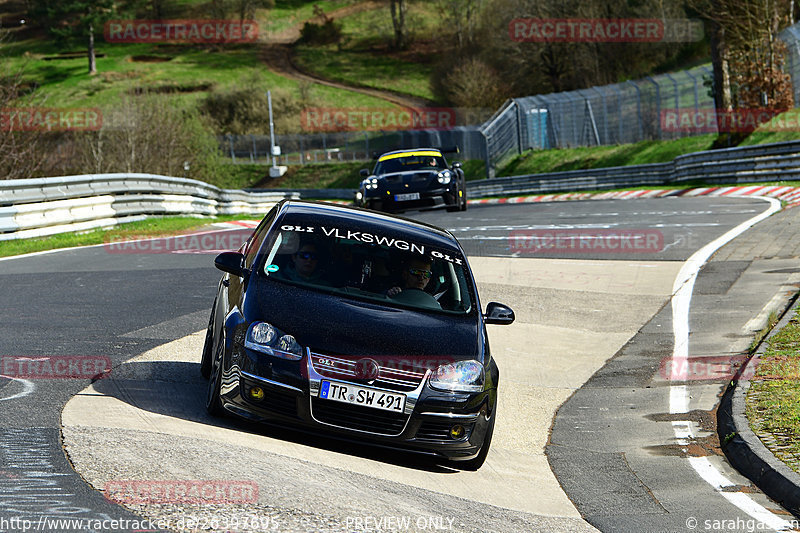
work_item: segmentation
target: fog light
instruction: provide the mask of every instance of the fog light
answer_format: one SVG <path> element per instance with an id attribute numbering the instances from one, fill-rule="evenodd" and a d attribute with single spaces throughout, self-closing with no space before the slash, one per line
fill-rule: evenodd
<path id="1" fill-rule="evenodd" d="M 250 397 L 255 400 L 259 401 L 263 399 L 264 397 L 264 390 L 258 387 L 254 387 L 250 389 Z"/>
<path id="2" fill-rule="evenodd" d="M 450 437 L 453 439 L 458 439 L 464 436 L 465 432 L 464 426 L 460 425 L 455 425 L 451 427 L 450 432 Z"/>

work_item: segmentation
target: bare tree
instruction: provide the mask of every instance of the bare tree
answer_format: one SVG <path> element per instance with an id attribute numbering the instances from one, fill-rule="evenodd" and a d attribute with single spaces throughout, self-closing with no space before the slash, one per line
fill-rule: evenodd
<path id="1" fill-rule="evenodd" d="M 33 124 L 26 118 L 30 116 L 31 107 L 34 102 L 32 94 L 24 82 L 24 66 L 20 68 L 12 68 L 5 57 L 0 56 L 0 179 L 32 178 L 45 162 L 47 134 L 39 125 Z M 0 47 L 4 42 L 6 37 L 0 33 Z"/>
<path id="2" fill-rule="evenodd" d="M 443 24 L 448 28 L 452 30 L 455 35 L 457 43 L 457 47 L 461 49 L 474 43 L 479 17 L 486 5 L 487 0 L 437 0 L 436 3 L 442 17 Z"/>
<path id="3" fill-rule="evenodd" d="M 751 0 L 745 3 L 738 0 L 694 0 L 693 6 L 710 21 L 715 103 L 718 108 L 727 110 L 746 107 L 762 107 L 787 108 L 792 106 L 791 93 L 788 89 L 789 77 L 783 71 L 785 48 L 777 38 L 778 32 L 792 20 L 792 2 L 788 0 Z"/>
<path id="4" fill-rule="evenodd" d="M 84 171 L 99 173 L 106 172 L 146 172 L 174 176 L 184 176 L 184 163 L 188 162 L 190 166 L 190 177 L 214 181 L 219 163 L 218 143 L 210 129 L 204 126 L 198 114 L 177 109 L 164 95 L 145 94 L 138 96 L 127 95 L 111 109 L 104 112 L 103 127 L 98 131 L 76 134 L 75 138 L 78 145 L 77 165 Z"/>
<path id="5" fill-rule="evenodd" d="M 406 48 L 408 44 L 408 37 L 406 25 L 406 16 L 408 8 L 407 0 L 390 0 L 390 9 L 394 33 L 394 38 L 393 45 L 395 49 L 401 50 Z"/>

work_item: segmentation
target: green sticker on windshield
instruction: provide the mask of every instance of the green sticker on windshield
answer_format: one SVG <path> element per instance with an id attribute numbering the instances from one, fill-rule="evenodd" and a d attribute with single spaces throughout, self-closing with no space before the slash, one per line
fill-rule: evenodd
<path id="1" fill-rule="evenodd" d="M 267 265 L 265 268 L 266 271 L 272 273 L 276 272 L 279 270 L 279 266 L 275 264 L 269 264 L 271 265 Z"/>

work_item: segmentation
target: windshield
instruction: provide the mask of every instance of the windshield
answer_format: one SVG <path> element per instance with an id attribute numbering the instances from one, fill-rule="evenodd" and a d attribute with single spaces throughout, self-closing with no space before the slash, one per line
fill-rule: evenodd
<path id="1" fill-rule="evenodd" d="M 294 285 L 423 310 L 465 314 L 472 310 L 472 289 L 465 270 L 465 260 L 457 251 L 434 249 L 427 245 L 378 234 L 332 227 L 283 224 L 283 229 L 275 233 L 266 253 L 260 272 L 271 279 Z"/>
<path id="2" fill-rule="evenodd" d="M 441 170 L 447 168 L 444 158 L 439 155 L 409 155 L 411 156 L 394 157 L 379 161 L 374 169 L 373 174 L 384 174 L 409 171 L 424 170 Z"/>

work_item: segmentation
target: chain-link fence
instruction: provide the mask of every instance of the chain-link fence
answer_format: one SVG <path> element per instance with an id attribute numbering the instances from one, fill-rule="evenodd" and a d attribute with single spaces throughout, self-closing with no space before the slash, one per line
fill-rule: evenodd
<path id="1" fill-rule="evenodd" d="M 693 134 L 690 130 L 664 127 L 664 117 L 683 109 L 713 109 L 714 103 L 708 87 L 713 74 L 708 66 L 702 66 L 691 70 L 649 77 L 634 81 L 580 90 L 518 98 L 511 101 L 490 121 L 483 126 L 482 130 L 489 141 L 489 165 L 495 169 L 501 166 L 510 157 L 528 149 L 541 149 L 634 143 L 644 140 L 672 139 Z"/>
<path id="2" fill-rule="evenodd" d="M 786 44 L 787 48 L 785 70 L 790 76 L 792 81 L 795 106 L 800 105 L 800 22 L 783 30 L 779 35 L 780 39 Z"/>
<path id="3" fill-rule="evenodd" d="M 690 70 L 650 77 L 639 80 L 581 90 L 516 99 L 522 121 L 521 148 L 552 148 L 633 143 L 643 140 L 676 138 L 686 133 L 666 131 L 662 126 L 662 113 L 672 110 L 691 108 L 696 109 L 714 107 L 713 99 L 703 82 L 712 78 L 712 71 L 704 66 Z"/>
<path id="4" fill-rule="evenodd" d="M 386 132 L 352 132 L 276 135 L 275 144 L 280 147 L 281 155 L 275 157 L 277 165 L 298 165 L 350 161 L 367 161 L 384 152 L 401 148 L 436 147 L 447 150 L 455 146 L 459 148 L 459 153 L 448 154 L 448 159 L 456 160 L 467 159 L 486 159 L 486 142 L 482 133 L 475 127 L 457 127 L 447 130 L 398 131 Z M 224 152 L 235 163 L 272 164 L 270 138 L 266 135 L 227 135 L 219 139 Z"/>

